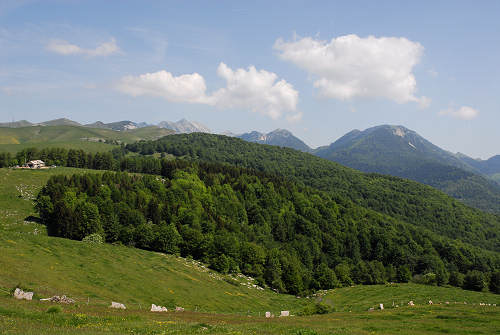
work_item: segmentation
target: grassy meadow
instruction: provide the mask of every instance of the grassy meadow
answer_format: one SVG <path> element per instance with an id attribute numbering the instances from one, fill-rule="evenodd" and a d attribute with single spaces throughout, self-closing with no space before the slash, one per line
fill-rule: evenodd
<path id="1" fill-rule="evenodd" d="M 170 130 L 156 127 L 147 127 L 124 131 L 116 131 L 108 129 L 92 128 L 65 125 L 63 126 L 33 126 L 18 128 L 0 128 L 0 151 L 15 153 L 28 147 L 46 148 L 55 147 L 60 147 L 68 149 L 82 149 L 89 152 L 108 151 L 116 146 L 105 143 L 103 141 L 117 141 L 126 143 L 130 143 L 141 140 L 153 140 L 174 133 Z"/>
<path id="2" fill-rule="evenodd" d="M 459 289 L 407 284 L 400 284 L 350 287 L 320 292 L 315 296 L 298 298 L 255 288 L 251 279 L 244 277 L 221 275 L 192 260 L 118 245 L 98 245 L 47 236 L 45 228 L 34 220 L 33 198 L 51 175 L 81 173 L 87 171 L 70 168 L 56 168 L 44 170 L 26 170 L 0 169 L 0 334 L 294 334 L 298 335 L 337 334 L 500 334 L 500 309 L 492 304 L 500 304 L 500 295 L 467 291 Z M 318 301 L 333 305 L 336 311 L 327 315 L 297 316 L 305 306 Z M 18 286 L 35 291 L 34 301 L 18 301 L 12 297 L 11 290 Z M 37 299 L 64 294 L 76 300 L 75 305 L 61 305 L 41 301 Z M 152 303 L 165 306 L 170 310 L 176 306 L 184 307 L 186 312 L 151 313 L 149 309 Z M 280 310 L 290 310 L 293 317 L 267 319 L 263 316 L 266 310 L 278 315 Z M 126 311 L 108 309 L 112 300 L 127 305 Z M 386 309 L 368 312 L 369 307 L 377 307 L 382 302 Z M 407 306 L 411 299 L 417 306 Z"/>

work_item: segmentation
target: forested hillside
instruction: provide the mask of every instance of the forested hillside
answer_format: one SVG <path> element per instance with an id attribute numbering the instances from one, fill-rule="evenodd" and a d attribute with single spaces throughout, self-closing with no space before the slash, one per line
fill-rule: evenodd
<path id="1" fill-rule="evenodd" d="M 409 180 L 377 174 L 365 174 L 315 156 L 290 149 L 250 143 L 235 138 L 206 134 L 171 135 L 155 141 L 143 141 L 125 146 L 128 150 L 146 155 L 157 152 L 170 154 L 187 159 L 225 163 L 264 172 L 279 174 L 296 181 L 320 190 L 326 191 L 336 200 L 348 199 L 361 206 L 405 221 L 420 227 L 424 227 L 442 235 L 496 251 L 500 251 L 500 218 L 466 206 L 460 202 L 430 187 Z"/>
<path id="2" fill-rule="evenodd" d="M 500 258 L 498 254 L 445 238 L 429 231 L 363 208 L 348 201 L 339 202 L 324 192 L 284 180 L 280 177 L 217 164 L 202 164 L 144 158 L 144 164 L 156 164 L 162 176 L 116 173 L 92 174 L 52 177 L 37 197 L 36 206 L 43 222 L 47 224 L 49 234 L 79 240 L 92 234 L 100 234 L 110 243 L 117 242 L 145 249 L 190 256 L 203 261 L 222 273 L 242 271 L 279 291 L 295 294 L 316 289 L 324 289 L 354 284 L 373 284 L 391 281 L 407 282 L 414 275 L 421 276 L 421 281 L 425 283 L 462 285 L 456 278 L 479 276 L 486 284 L 491 274 L 500 268 Z"/>

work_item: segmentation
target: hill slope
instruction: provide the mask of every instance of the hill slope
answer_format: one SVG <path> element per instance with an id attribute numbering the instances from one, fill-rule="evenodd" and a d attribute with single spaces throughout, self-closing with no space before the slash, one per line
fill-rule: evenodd
<path id="1" fill-rule="evenodd" d="M 391 126 L 385 125 L 367 129 L 363 131 L 355 130 L 345 135 L 329 146 L 316 149 L 313 153 L 318 156 L 364 172 L 374 172 L 412 179 L 433 186 L 471 206 L 488 211 L 500 213 L 500 186 L 494 183 L 475 172 L 475 168 L 470 166 L 457 156 L 439 148 L 412 131 L 401 126 Z"/>
<path id="2" fill-rule="evenodd" d="M 141 140 L 150 140 L 174 133 L 171 130 L 154 127 L 147 127 L 129 130 L 130 131 L 116 131 L 109 129 L 102 129 L 79 126 L 73 126 L 63 125 L 61 126 L 33 126 L 18 128 L 0 128 L 0 145 L 9 144 L 17 144 L 37 146 L 55 143 L 68 145 L 74 143 L 122 142 L 129 143 Z"/>
<path id="3" fill-rule="evenodd" d="M 195 262 L 169 255 L 111 244 L 91 245 L 83 242 L 47 236 L 44 226 L 25 219 L 35 214 L 32 199 L 51 176 L 58 174 L 69 174 L 89 172 L 81 169 L 58 168 L 56 169 L 35 171 L 0 169 L 0 252 L 0 289 L 9 290 L 19 284 L 34 289 L 37 295 L 44 297 L 65 294 L 74 298 L 81 302 L 86 302 L 88 296 L 93 304 L 109 305 L 111 300 L 123 302 L 130 308 L 138 308 L 140 303 L 144 307 L 152 303 L 164 305 L 171 309 L 181 305 L 187 309 L 208 312 L 245 313 L 249 310 L 256 312 L 266 310 L 276 311 L 287 308 L 298 310 L 303 303 L 294 297 L 285 295 L 279 295 L 269 290 L 260 290 L 240 283 L 252 282 L 248 279 L 218 274 Z"/>
<path id="4" fill-rule="evenodd" d="M 223 162 L 260 171 L 278 174 L 332 194 L 336 200 L 350 199 L 357 204 L 428 229 L 451 238 L 458 238 L 483 247 L 487 245 L 494 250 L 500 250 L 500 218 L 468 207 L 459 202 L 432 188 L 415 182 L 394 177 L 372 174 L 365 174 L 309 154 L 290 149 L 252 143 L 231 137 L 197 133 L 168 136 L 159 140 L 132 144 L 126 147 L 133 152 L 163 152 L 191 159 L 215 162 Z"/>
<path id="5" fill-rule="evenodd" d="M 311 148 L 308 146 L 301 140 L 293 135 L 290 131 L 283 129 L 277 129 L 273 131 L 265 134 L 255 131 L 236 136 L 237 137 L 249 142 L 272 145 L 290 148 L 305 152 L 311 151 Z"/>

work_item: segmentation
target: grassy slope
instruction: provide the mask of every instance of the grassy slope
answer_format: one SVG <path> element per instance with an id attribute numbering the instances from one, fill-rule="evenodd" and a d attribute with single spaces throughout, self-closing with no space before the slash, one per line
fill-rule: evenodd
<path id="1" fill-rule="evenodd" d="M 445 288 L 434 286 L 428 286 L 416 284 L 396 284 L 346 287 L 327 291 L 325 295 L 320 295 L 320 300 L 334 305 L 338 311 L 354 311 L 358 312 L 367 310 L 371 307 L 378 308 L 379 304 L 384 304 L 385 308 L 392 308 L 396 306 L 405 307 L 411 299 L 417 305 L 423 306 L 428 305 L 429 299 L 435 304 L 444 304 L 448 302 L 453 305 L 456 303 L 463 305 L 465 301 L 468 304 L 478 304 L 480 303 L 500 305 L 500 295 L 482 292 L 468 291 L 453 287 Z"/>
<path id="2" fill-rule="evenodd" d="M 92 246 L 82 242 L 46 236 L 44 226 L 24 220 L 30 215 L 34 215 L 31 199 L 50 176 L 57 173 L 70 174 L 82 170 L 66 168 L 58 169 L 33 171 L 25 170 L 0 169 L 0 209 L 0 232 L 0 288 L 9 289 L 20 283 L 42 295 L 66 294 L 86 301 L 89 296 L 94 303 L 108 304 L 113 299 L 126 304 L 142 304 L 142 306 L 153 303 L 174 307 L 178 305 L 191 309 L 199 308 L 204 311 L 233 312 L 261 311 L 266 309 L 297 308 L 300 303 L 296 298 L 284 295 L 278 295 L 269 290 L 261 291 L 238 284 L 227 283 L 224 279 L 231 281 L 229 277 L 220 276 L 184 259 L 127 247 L 110 245 Z"/>
<path id="3" fill-rule="evenodd" d="M 76 241 L 47 237 L 42 226 L 23 219 L 34 214 L 30 199 L 51 175 L 58 173 L 70 174 L 85 171 L 68 168 L 59 169 L 36 171 L 0 169 L 0 334 L 131 334 L 329 334 L 437 334 L 445 332 L 456 334 L 498 334 L 500 318 L 497 307 L 472 305 L 479 302 L 499 304 L 499 297 L 491 294 L 470 292 L 457 289 L 432 287 L 409 284 L 392 286 L 360 286 L 329 291 L 323 300 L 334 304 L 339 312 L 323 316 L 301 317 L 267 320 L 258 315 L 269 309 L 275 313 L 282 309 L 299 310 L 308 300 L 248 288 L 242 285 L 234 285 L 184 259 L 126 247 L 109 245 L 93 246 Z M 19 284 L 32 289 L 41 297 L 66 294 L 78 300 L 75 306 L 62 306 L 63 312 L 52 314 L 45 313 L 50 303 L 17 301 L 8 296 L 8 291 Z M 184 313 L 153 314 L 144 309 L 150 303 L 172 306 L 180 305 L 191 311 Z M 406 302 L 413 299 L 418 306 L 367 313 L 366 308 L 383 303 L 390 308 L 393 300 Z M 468 305 L 439 305 L 429 306 L 424 304 L 429 298 L 435 301 L 468 301 Z M 112 311 L 107 308 L 111 300 L 122 302 L 128 306 L 128 311 Z M 231 313 L 227 314 L 214 314 L 205 312 Z M 244 316 L 249 310 L 251 317 Z"/>
<path id="4" fill-rule="evenodd" d="M 115 131 L 107 129 L 103 129 L 74 126 L 31 126 L 20 128 L 0 128 L 0 151 L 16 152 L 27 147 L 59 147 L 83 149 L 90 151 L 100 151 L 109 150 L 114 147 L 108 144 L 94 142 L 100 139 L 103 140 L 115 140 L 129 143 L 145 139 L 149 140 L 158 138 L 173 133 L 171 130 L 154 127 L 148 127 L 125 131 Z"/>

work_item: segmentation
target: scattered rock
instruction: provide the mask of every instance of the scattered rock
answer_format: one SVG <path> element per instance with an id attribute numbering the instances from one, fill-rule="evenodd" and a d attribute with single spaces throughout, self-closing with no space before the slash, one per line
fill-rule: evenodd
<path id="1" fill-rule="evenodd" d="M 120 309 L 124 309 L 124 310 L 126 309 L 125 305 L 117 302 L 112 302 L 110 307 L 111 308 Z"/>
<path id="2" fill-rule="evenodd" d="M 76 303 L 74 302 L 76 301 L 64 295 L 62 296 L 54 296 L 50 298 L 40 299 L 40 301 L 47 301 L 59 303 L 70 304 Z"/>
<path id="3" fill-rule="evenodd" d="M 31 301 L 34 293 L 32 292 L 25 292 L 21 289 L 20 288 L 16 288 L 14 292 L 14 296 L 16 299 L 23 300 L 23 299 Z"/>
<path id="4" fill-rule="evenodd" d="M 158 306 L 154 304 L 151 305 L 151 310 L 149 311 L 154 312 L 166 312 L 168 311 L 166 307 L 160 306 Z"/>
<path id="5" fill-rule="evenodd" d="M 281 317 L 288 317 L 289 315 L 289 311 L 281 311 L 280 316 Z"/>

